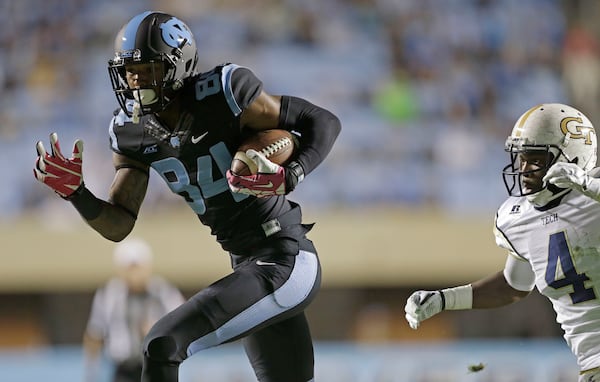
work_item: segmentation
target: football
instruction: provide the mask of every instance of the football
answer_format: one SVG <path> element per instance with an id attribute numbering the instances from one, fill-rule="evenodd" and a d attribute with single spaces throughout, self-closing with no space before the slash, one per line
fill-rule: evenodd
<path id="1" fill-rule="evenodd" d="M 267 159 L 279 165 L 284 165 L 291 159 L 296 147 L 296 139 L 293 134 L 286 130 L 280 129 L 272 129 L 255 132 L 244 140 L 238 148 L 236 153 L 232 161 L 230 170 L 233 174 L 243 176 L 257 174 L 257 165 L 245 155 L 247 149 L 253 149 L 264 154 Z"/>

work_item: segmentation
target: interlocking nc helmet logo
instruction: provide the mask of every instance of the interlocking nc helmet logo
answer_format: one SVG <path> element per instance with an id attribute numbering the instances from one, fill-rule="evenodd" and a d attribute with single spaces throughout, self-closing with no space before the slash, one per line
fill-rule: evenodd
<path id="1" fill-rule="evenodd" d="M 578 125 L 584 122 L 580 117 L 567 117 L 560 121 L 561 130 L 566 136 L 568 132 L 571 139 L 584 139 L 584 143 L 587 145 L 592 145 L 592 134 L 595 134 L 594 128 L 591 126 Z M 573 122 L 579 123 L 577 124 L 571 122 Z"/>
<path id="2" fill-rule="evenodd" d="M 166 44 L 174 48 L 178 48 L 182 41 L 186 39 L 188 45 L 191 45 L 192 37 L 192 33 L 183 22 L 175 17 L 173 17 L 159 26 L 162 32 L 162 37 Z"/>

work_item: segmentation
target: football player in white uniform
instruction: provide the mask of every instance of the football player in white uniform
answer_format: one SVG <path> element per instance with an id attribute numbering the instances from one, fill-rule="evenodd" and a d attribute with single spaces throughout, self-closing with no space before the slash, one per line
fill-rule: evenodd
<path id="1" fill-rule="evenodd" d="M 508 254 L 504 269 L 493 275 L 470 284 L 434 291 L 418 290 L 409 297 L 405 306 L 406 318 L 413 329 L 417 329 L 421 322 L 444 310 L 452 310 L 500 307 L 517 301 L 528 295 L 535 287 L 551 301 L 566 341 L 575 355 L 581 371 L 579 382 L 600 381 L 600 186 L 599 171 L 596 167 L 597 138 L 593 125 L 584 114 L 572 107 L 561 104 L 543 104 L 532 107 L 519 118 L 506 142 L 506 151 L 510 153 L 511 161 L 503 170 L 504 181 L 510 196 L 501 206 L 496 214 L 494 231 L 497 245 L 507 250 Z"/>

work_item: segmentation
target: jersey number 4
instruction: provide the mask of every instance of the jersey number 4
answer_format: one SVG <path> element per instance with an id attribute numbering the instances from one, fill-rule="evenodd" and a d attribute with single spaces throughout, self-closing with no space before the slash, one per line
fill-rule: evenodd
<path id="1" fill-rule="evenodd" d="M 565 233 L 564 231 L 550 235 L 548 251 L 548 264 L 545 275 L 546 284 L 555 289 L 559 289 L 571 285 L 574 291 L 569 294 L 573 303 L 580 303 L 586 301 L 595 299 L 596 297 L 594 290 L 590 288 L 586 288 L 584 282 L 590 279 L 585 273 L 577 273 L 573 261 Z M 557 278 L 557 268 L 560 264 L 564 278 Z"/>

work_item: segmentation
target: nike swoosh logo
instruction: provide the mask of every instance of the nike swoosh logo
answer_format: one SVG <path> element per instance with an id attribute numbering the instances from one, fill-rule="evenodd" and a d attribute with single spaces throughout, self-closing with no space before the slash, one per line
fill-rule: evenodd
<path id="1" fill-rule="evenodd" d="M 270 266 L 277 265 L 276 263 L 272 262 L 266 262 L 259 260 L 257 260 L 256 263 L 257 265 L 262 266 Z"/>
<path id="2" fill-rule="evenodd" d="M 273 186 L 273 184 L 270 180 L 269 183 L 265 184 L 256 184 L 252 186 L 255 188 L 272 188 Z"/>
<path id="3" fill-rule="evenodd" d="M 195 144 L 196 144 L 202 140 L 208 133 L 208 131 L 203 134 L 197 137 L 192 136 L 191 139 L 192 143 Z"/>

